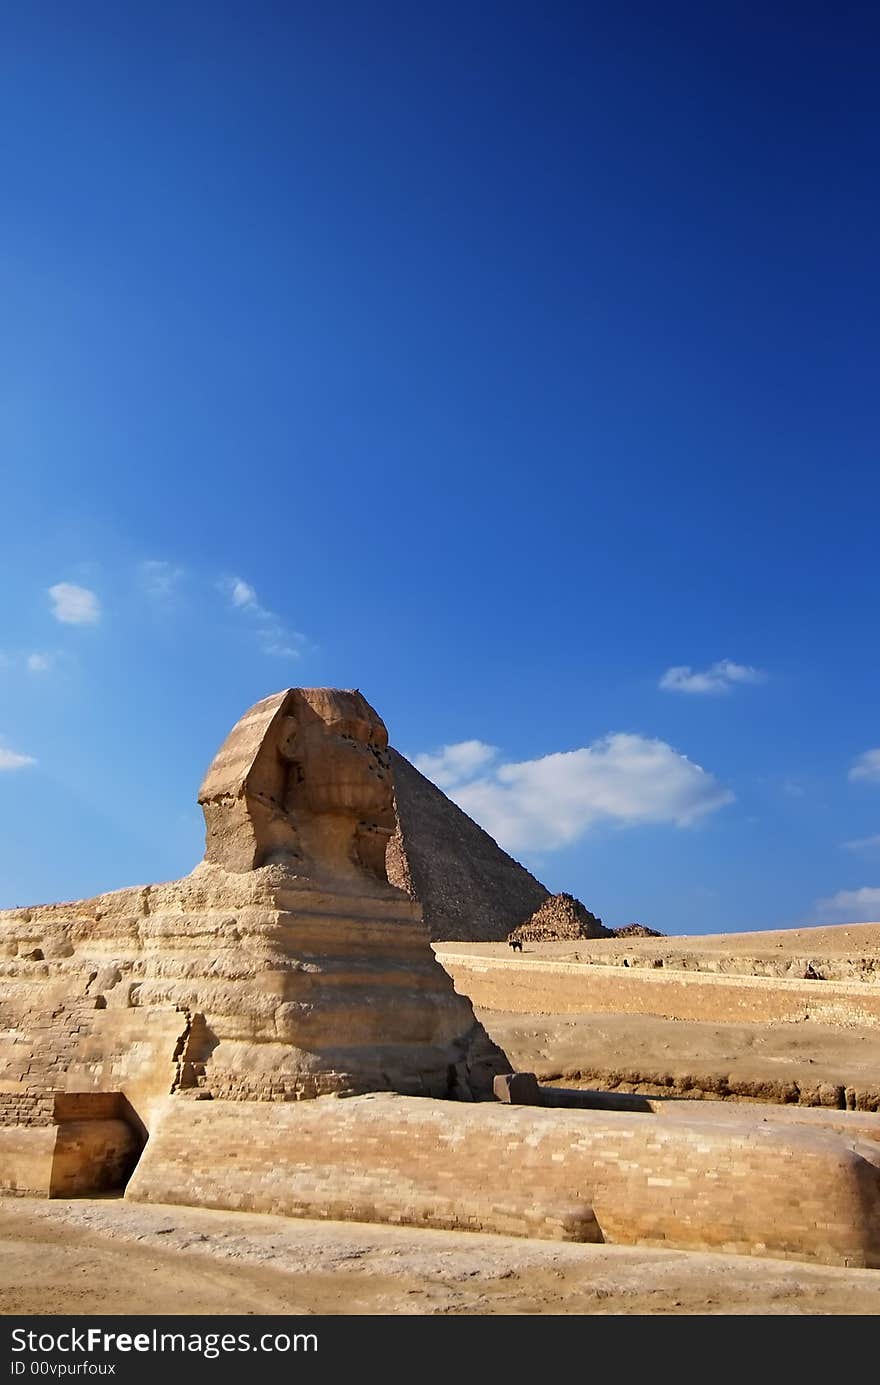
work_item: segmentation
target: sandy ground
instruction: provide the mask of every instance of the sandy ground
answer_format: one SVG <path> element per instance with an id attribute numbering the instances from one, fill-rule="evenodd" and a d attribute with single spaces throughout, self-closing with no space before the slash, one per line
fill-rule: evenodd
<path id="1" fill-rule="evenodd" d="M 522 952 L 513 953 L 507 943 L 435 943 L 434 948 L 440 958 L 447 952 L 515 961 L 527 967 L 531 962 L 552 960 L 570 963 L 653 968 L 661 965 L 667 969 L 735 975 L 754 975 L 803 980 L 808 964 L 824 980 L 880 985 L 880 924 L 858 924 L 765 932 L 718 935 L 693 935 L 640 939 L 587 939 L 550 943 L 524 943 Z"/>
<path id="2" fill-rule="evenodd" d="M 288 1314 L 529 1315 L 540 1314 L 685 1315 L 880 1314 L 880 1271 L 850 1270 L 767 1259 L 625 1247 L 549 1243 L 494 1236 L 293 1220 L 269 1216 L 130 1204 L 118 1199 L 58 1200 L 10 1199 L 0 1202 L 0 1310 L 5 1314 Z"/>
<path id="3" fill-rule="evenodd" d="M 762 955 L 782 951 L 797 955 L 828 954 L 880 956 L 880 923 L 826 925 L 807 928 L 705 935 L 683 935 L 654 939 L 605 939 L 588 942 L 589 948 L 604 951 L 642 949 L 651 950 L 652 944 L 673 949 L 711 951 L 745 955 Z"/>
<path id="4" fill-rule="evenodd" d="M 819 926 L 811 928 L 701 935 L 682 935 L 641 939 L 602 939 L 547 943 L 526 943 L 522 954 L 570 959 L 576 953 L 585 961 L 595 961 L 604 956 L 644 954 L 648 957 L 664 953 L 711 952 L 736 956 L 773 956 L 779 953 L 794 956 L 830 955 L 880 957 L 880 923 L 863 923 Z M 436 942 L 435 948 L 487 956 L 512 956 L 508 943 L 455 942 Z"/>
<path id="5" fill-rule="evenodd" d="M 810 1021 L 772 1024 L 739 1024 L 686 1021 L 638 1014 L 520 1015 L 480 1009 L 478 1016 L 518 1069 L 535 1071 L 542 1080 L 643 1094 L 789 1102 L 880 1110 L 880 1033 L 864 1027 L 824 1025 Z M 517 967 L 548 959 L 579 963 L 651 968 L 662 959 L 664 969 L 801 978 L 808 961 L 831 980 L 873 987 L 880 985 L 880 924 L 870 923 L 723 935 L 687 935 L 650 939 L 609 939 L 525 944 L 522 953 L 512 953 L 506 943 L 437 943 L 438 957 L 446 951 L 504 960 Z"/>
<path id="6" fill-rule="evenodd" d="M 739 1025 L 665 1019 L 646 1015 L 525 1015 L 479 1010 L 479 1018 L 517 1069 L 535 1071 L 542 1080 L 561 1080 L 652 1095 L 709 1093 L 722 1080 L 743 1099 L 795 1100 L 787 1089 L 796 1085 L 800 1093 L 815 1094 L 818 1088 L 849 1088 L 866 1096 L 870 1108 L 872 1093 L 880 1097 L 880 1035 L 876 1030 L 835 1028 L 816 1024 Z M 823 1094 L 828 1105 L 837 1105 L 830 1090 Z"/>

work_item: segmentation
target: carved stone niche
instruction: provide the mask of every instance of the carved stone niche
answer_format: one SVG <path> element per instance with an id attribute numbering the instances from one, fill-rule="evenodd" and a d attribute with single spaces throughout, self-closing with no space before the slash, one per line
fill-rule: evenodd
<path id="1" fill-rule="evenodd" d="M 335 876 L 363 872 L 386 882 L 385 855 L 387 843 L 395 827 L 393 783 L 385 724 L 358 690 L 288 689 L 256 703 L 233 728 L 208 770 L 198 797 L 206 820 L 206 860 L 235 872 L 246 872 L 271 863 L 286 864 L 299 875 Z"/>

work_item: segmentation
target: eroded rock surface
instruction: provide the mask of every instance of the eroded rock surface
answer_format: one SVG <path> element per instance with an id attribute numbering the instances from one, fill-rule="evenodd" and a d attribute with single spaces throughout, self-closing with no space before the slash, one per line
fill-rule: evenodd
<path id="1" fill-rule="evenodd" d="M 568 893 L 558 893 L 547 898 L 530 918 L 510 933 L 510 941 L 529 942 L 542 942 L 577 941 L 585 939 L 594 939 L 612 936 L 611 931 L 577 899 Z"/>

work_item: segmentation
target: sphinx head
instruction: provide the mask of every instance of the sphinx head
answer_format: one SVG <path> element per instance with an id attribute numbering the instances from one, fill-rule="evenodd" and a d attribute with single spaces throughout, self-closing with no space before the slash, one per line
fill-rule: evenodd
<path id="1" fill-rule="evenodd" d="M 210 768 L 198 796 L 206 818 L 206 859 L 234 871 L 250 870 L 271 862 L 285 862 L 301 873 L 364 871 L 385 880 L 385 849 L 395 824 L 393 786 L 385 724 L 359 691 L 328 689 L 288 689 L 255 705 L 232 730 Z"/>
<path id="2" fill-rule="evenodd" d="M 296 813 L 343 814 L 364 817 L 393 810 L 393 784 L 387 751 L 388 739 L 385 725 L 359 692 L 324 689 L 296 689 L 283 723 L 278 752 L 288 766 L 286 810 Z"/>

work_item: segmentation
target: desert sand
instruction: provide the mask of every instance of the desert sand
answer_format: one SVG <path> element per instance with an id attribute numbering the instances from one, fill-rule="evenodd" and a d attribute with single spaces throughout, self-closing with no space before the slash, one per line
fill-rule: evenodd
<path id="1" fill-rule="evenodd" d="M 7 1314 L 123 1314 L 594 1315 L 864 1315 L 880 1313 L 880 1271 L 811 1266 L 791 1261 L 625 1247 L 541 1242 L 498 1236 L 297 1220 L 263 1215 L 131 1204 L 117 1198 L 48 1201 L 24 1198 L 0 1202 L 0 1312 Z"/>
<path id="2" fill-rule="evenodd" d="M 879 1038 L 876 1031 L 857 1029 L 844 1030 L 818 1024 L 740 1025 L 678 1020 L 646 1015 L 514 1015 L 481 1009 L 477 1014 L 493 1039 L 506 1051 L 515 1068 L 535 1072 L 541 1081 L 644 1095 L 749 1101 L 796 1102 L 810 1093 L 825 1099 L 808 1103 L 842 1107 L 841 1090 L 859 1093 L 862 1109 L 875 1109 L 880 1105 Z"/>
<path id="3" fill-rule="evenodd" d="M 643 1095 L 810 1104 L 880 1111 L 879 1036 L 877 1030 L 856 1022 L 823 1023 L 814 1016 L 788 1020 L 734 1023 L 663 1015 L 664 991 L 658 991 L 658 1013 L 611 1013 L 554 1012 L 552 977 L 545 977 L 533 1014 L 477 1005 L 479 1018 L 516 1068 L 534 1071 L 542 1081 Z M 585 968 L 585 1000 L 593 984 L 586 976 L 597 966 L 612 968 L 624 1003 L 631 978 L 704 976 L 757 977 L 762 987 L 787 986 L 802 979 L 808 965 L 824 979 L 806 983 L 818 1001 L 829 994 L 829 986 L 866 996 L 880 995 L 880 924 L 869 923 L 737 934 L 526 943 L 523 952 L 512 954 L 505 944 L 459 942 L 436 945 L 441 960 L 450 954 L 499 961 L 527 975 L 534 963 L 559 962 Z M 598 981 L 605 971 L 592 971 Z"/>
<path id="4" fill-rule="evenodd" d="M 702 955 L 711 954 L 706 964 L 713 969 L 750 974 L 752 959 L 773 964 L 764 974 L 786 975 L 790 967 L 809 960 L 820 966 L 825 961 L 848 966 L 853 980 L 880 969 L 880 923 L 857 923 L 769 931 L 667 936 L 652 938 L 607 938 L 525 944 L 522 959 L 532 957 L 620 965 L 625 957 L 631 965 L 652 965 L 655 959 L 664 958 L 667 965 L 685 969 L 699 969 Z M 437 944 L 441 951 L 454 946 L 455 951 L 478 956 L 501 957 L 512 955 L 506 943 L 458 942 Z"/>

